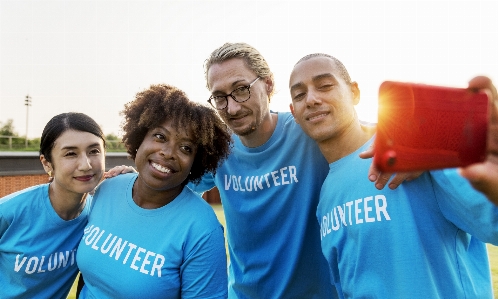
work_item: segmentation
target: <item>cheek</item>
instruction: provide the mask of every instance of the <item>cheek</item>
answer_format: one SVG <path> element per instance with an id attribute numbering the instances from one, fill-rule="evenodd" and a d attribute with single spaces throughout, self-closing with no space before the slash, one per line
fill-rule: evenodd
<path id="1" fill-rule="evenodd" d="M 97 168 L 98 168 L 102 170 L 103 171 L 105 167 L 105 155 L 100 156 L 102 157 L 97 157 L 93 162 L 94 166 L 92 167 Z"/>
<path id="2" fill-rule="evenodd" d="M 218 114 L 225 123 L 228 119 L 229 121 L 229 115 L 228 117 L 227 109 L 223 109 L 225 110 L 220 110 L 219 109 Z"/>

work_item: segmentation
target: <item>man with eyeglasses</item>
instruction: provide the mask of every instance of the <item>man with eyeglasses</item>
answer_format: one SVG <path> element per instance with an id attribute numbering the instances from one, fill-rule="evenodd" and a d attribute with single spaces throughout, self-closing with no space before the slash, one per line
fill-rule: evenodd
<path id="1" fill-rule="evenodd" d="M 226 231 L 230 258 L 229 273 L 229 298 L 333 298 L 337 295 L 330 281 L 327 265 L 320 248 L 319 228 L 315 216 L 320 187 L 328 171 L 327 164 L 315 143 L 301 131 L 290 113 L 275 113 L 270 111 L 269 102 L 274 90 L 274 77 L 265 59 L 255 48 L 243 43 L 227 43 L 212 52 L 205 65 L 207 87 L 212 94 L 208 101 L 234 133 L 234 147 L 228 159 L 219 167 L 212 181 L 205 180 L 195 189 L 202 192 L 217 185 L 221 196 L 226 222 Z"/>
<path id="2" fill-rule="evenodd" d="M 233 150 L 228 158 L 218 169 L 211 182 L 206 177 L 201 184 L 193 188 L 200 192 L 218 186 L 226 219 L 228 248 L 230 257 L 229 276 L 229 298 L 333 298 L 338 295 L 331 283 L 326 262 L 321 252 L 319 230 L 315 215 L 320 189 L 328 171 L 328 165 L 315 142 L 303 133 L 290 113 L 278 113 L 270 111 L 269 103 L 274 91 L 274 77 L 264 57 L 253 47 L 244 43 L 227 43 L 212 52 L 205 64 L 205 72 L 207 87 L 212 94 L 208 101 L 236 135 Z M 376 186 L 383 187 L 391 175 L 378 173 L 374 169 L 372 173 L 377 177 Z M 390 183 L 391 189 L 400 184 L 407 176 L 397 175 Z"/>

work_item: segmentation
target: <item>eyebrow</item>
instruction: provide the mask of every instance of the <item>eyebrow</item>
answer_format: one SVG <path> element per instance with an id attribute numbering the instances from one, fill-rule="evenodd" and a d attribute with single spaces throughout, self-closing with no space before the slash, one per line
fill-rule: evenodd
<path id="1" fill-rule="evenodd" d="M 323 73 L 325 74 L 320 74 L 313 77 L 312 76 L 312 81 L 315 82 L 325 78 L 335 78 L 333 74 L 329 73 Z M 290 87 L 290 91 L 292 92 L 294 90 L 299 88 L 304 87 L 305 84 L 302 82 L 298 82 Z"/>
<path id="2" fill-rule="evenodd" d="M 241 82 L 247 81 L 244 79 L 240 79 L 235 81 L 230 85 L 231 87 L 232 88 L 233 88 Z M 216 90 L 212 92 L 212 94 L 219 93 L 225 93 L 219 90 Z"/>
<path id="3" fill-rule="evenodd" d="M 79 148 L 76 146 L 64 146 L 60 149 L 63 150 L 74 150 Z M 100 143 L 93 143 L 86 147 L 89 148 L 99 146 L 100 146 Z"/>
<path id="4" fill-rule="evenodd" d="M 194 140 L 191 138 L 189 134 L 187 134 L 187 130 L 184 130 L 184 132 L 186 136 L 181 138 L 180 140 L 183 141 L 189 142 L 195 144 Z M 167 134 L 171 134 L 173 133 L 164 127 L 162 126 L 157 126 L 156 129 L 159 129 L 167 133 Z M 177 136 L 179 132 L 177 128 Z M 190 126 L 189 129 L 192 129 Z"/>

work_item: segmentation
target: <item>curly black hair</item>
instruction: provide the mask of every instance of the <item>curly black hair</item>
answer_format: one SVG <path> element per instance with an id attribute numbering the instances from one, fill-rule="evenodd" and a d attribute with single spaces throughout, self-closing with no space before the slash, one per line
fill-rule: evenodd
<path id="1" fill-rule="evenodd" d="M 203 175 L 209 172 L 215 174 L 218 167 L 228 156 L 233 145 L 230 131 L 214 109 L 206 105 L 191 101 L 181 89 L 165 84 L 151 85 L 149 89 L 136 94 L 134 101 L 127 103 L 121 114 L 124 118 L 122 129 L 124 133 L 122 140 L 126 147 L 131 159 L 135 160 L 137 151 L 149 129 L 159 126 L 167 120 L 171 119 L 174 128 L 190 129 L 193 134 L 192 138 L 197 144 L 197 151 L 191 171 L 184 184 L 191 182 L 198 183 Z"/>

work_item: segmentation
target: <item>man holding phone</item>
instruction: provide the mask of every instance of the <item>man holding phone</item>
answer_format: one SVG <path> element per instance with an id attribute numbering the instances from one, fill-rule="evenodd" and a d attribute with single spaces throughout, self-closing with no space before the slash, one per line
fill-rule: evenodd
<path id="1" fill-rule="evenodd" d="M 328 263 L 332 278 L 340 297 L 416 298 L 492 298 L 491 279 L 485 241 L 498 245 L 498 209 L 477 192 L 453 169 L 424 172 L 419 178 L 403 184 L 395 190 L 379 190 L 368 181 L 370 161 L 359 158 L 358 154 L 368 149 L 373 140 L 374 131 L 361 125 L 354 108 L 361 98 L 358 84 L 350 79 L 348 72 L 340 61 L 327 54 L 313 54 L 304 57 L 295 65 L 290 78 L 289 86 L 292 100 L 291 111 L 304 132 L 317 142 L 319 148 L 329 164 L 329 173 L 322 187 L 317 213 L 322 251 Z"/>

